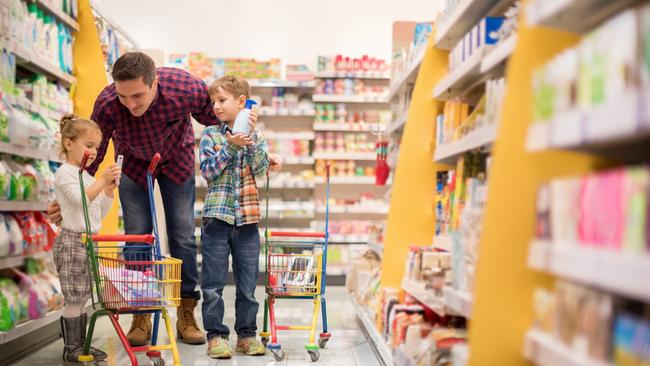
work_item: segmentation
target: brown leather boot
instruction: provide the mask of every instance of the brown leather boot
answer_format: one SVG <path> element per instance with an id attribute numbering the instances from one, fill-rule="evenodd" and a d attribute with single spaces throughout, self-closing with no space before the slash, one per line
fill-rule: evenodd
<path id="1" fill-rule="evenodd" d="M 194 309 L 197 303 L 196 299 L 188 298 L 184 298 L 180 300 L 182 305 L 177 308 L 177 336 L 180 341 L 189 344 L 203 344 L 206 342 L 205 335 L 198 326 L 194 316 Z"/>
<path id="2" fill-rule="evenodd" d="M 130 330 L 127 335 L 127 339 L 131 346 L 143 346 L 148 344 L 151 337 L 152 326 L 151 319 L 151 314 L 134 314 L 133 319 Z"/>

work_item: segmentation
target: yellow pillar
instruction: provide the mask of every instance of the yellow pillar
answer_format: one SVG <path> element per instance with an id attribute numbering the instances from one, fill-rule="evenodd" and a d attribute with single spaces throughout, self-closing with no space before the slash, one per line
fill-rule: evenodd
<path id="1" fill-rule="evenodd" d="M 432 94 L 433 86 L 446 74 L 447 52 L 434 49 L 431 36 L 420 67 L 413 93 L 407 120 L 403 134 L 397 168 L 395 172 L 384 243 L 384 255 L 381 282 L 383 286 L 399 287 L 403 276 L 409 245 L 431 245 L 435 227 L 435 214 L 434 210 L 436 178 L 436 171 L 447 170 L 444 165 L 434 164 L 432 159 L 435 146 L 435 118 L 441 111 L 441 104 L 434 101 Z"/>
<path id="2" fill-rule="evenodd" d="M 594 158 L 581 154 L 566 152 L 550 152 L 531 154 L 524 149 L 527 130 L 532 120 L 532 92 L 531 83 L 533 70 L 563 49 L 577 42 L 576 36 L 546 28 L 529 28 L 522 16 L 519 22 L 517 47 L 510 59 L 506 75 L 507 89 L 498 138 L 494 147 L 484 226 L 480 244 L 472 319 L 469 336 L 470 342 L 470 365 L 476 366 L 493 365 L 514 365 L 527 364 L 523 357 L 524 331 L 532 326 L 533 311 L 532 294 L 536 287 L 550 284 L 550 277 L 535 272 L 527 268 L 526 262 L 529 243 L 533 236 L 535 213 L 536 192 L 540 184 L 556 176 L 578 174 L 593 170 L 598 162 Z"/>
<path id="3" fill-rule="evenodd" d="M 75 41 L 73 47 L 74 73 L 77 79 L 77 83 L 73 91 L 74 109 L 75 114 L 83 118 L 90 118 L 96 97 L 107 84 L 107 79 L 104 67 L 104 60 L 98 34 L 89 0 L 79 0 L 79 12 L 78 16 L 79 30 L 75 35 Z M 110 212 L 103 222 L 101 233 L 116 233 L 118 226 L 118 205 L 115 201 Z M 111 142 L 104 160 L 99 169 L 98 174 L 109 164 L 114 161 L 114 150 Z"/>

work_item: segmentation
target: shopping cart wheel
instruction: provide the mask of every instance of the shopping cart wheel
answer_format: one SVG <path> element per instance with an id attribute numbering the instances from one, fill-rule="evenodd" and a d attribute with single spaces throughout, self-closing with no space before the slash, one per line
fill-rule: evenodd
<path id="1" fill-rule="evenodd" d="M 318 361 L 320 355 L 318 350 L 308 350 L 309 355 L 312 362 L 314 362 Z"/>
<path id="2" fill-rule="evenodd" d="M 270 349 L 270 350 L 273 355 L 275 360 L 278 361 L 278 362 L 283 360 L 284 358 L 284 353 L 282 349 L 278 350 Z"/>
<path id="3" fill-rule="evenodd" d="M 269 341 L 269 337 L 263 337 L 265 336 L 261 337 L 261 341 L 264 346 L 267 347 L 268 341 Z"/>
<path id="4" fill-rule="evenodd" d="M 78 362 L 82 364 L 83 365 L 90 365 L 94 364 L 94 357 L 91 355 L 81 355 L 79 356 L 78 357 Z"/>
<path id="5" fill-rule="evenodd" d="M 164 366 L 165 364 L 165 360 L 159 357 L 157 358 L 151 358 L 151 360 L 153 364 L 153 366 Z"/>
<path id="6" fill-rule="evenodd" d="M 326 345 L 329 339 L 330 338 L 319 338 L 318 343 L 319 347 L 321 348 L 325 348 Z"/>

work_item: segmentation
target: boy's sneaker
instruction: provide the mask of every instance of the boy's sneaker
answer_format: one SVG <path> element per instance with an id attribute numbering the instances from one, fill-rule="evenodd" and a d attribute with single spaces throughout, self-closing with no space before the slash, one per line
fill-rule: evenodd
<path id="1" fill-rule="evenodd" d="M 266 349 L 264 345 L 259 341 L 258 341 L 256 337 L 248 337 L 246 338 L 238 339 L 236 349 L 237 352 L 243 353 L 250 356 L 260 356 L 265 354 Z"/>
<path id="2" fill-rule="evenodd" d="M 207 353 L 209 357 L 217 359 L 228 359 L 232 357 L 232 350 L 228 340 L 219 336 L 211 338 L 208 342 L 208 346 Z"/>

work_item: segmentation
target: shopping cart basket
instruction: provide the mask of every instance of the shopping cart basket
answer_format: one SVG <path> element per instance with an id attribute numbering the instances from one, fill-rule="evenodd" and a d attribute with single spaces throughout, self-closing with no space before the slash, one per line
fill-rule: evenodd
<path id="1" fill-rule="evenodd" d="M 147 171 L 147 179 L 150 209 L 153 223 L 153 235 L 104 235 L 92 234 L 89 217 L 87 200 L 82 177 L 89 154 L 85 152 L 79 172 L 81 193 L 86 232 L 81 238 L 87 247 L 92 288 L 93 314 L 90 321 L 83 354 L 78 360 L 85 363 L 94 361 L 89 352 L 96 320 L 99 316 L 107 315 L 113 325 L 133 366 L 138 365 L 135 352 L 145 352 L 156 366 L 165 365 L 160 350 L 171 350 L 175 365 L 181 365 L 171 321 L 166 307 L 176 307 L 180 305 L 181 268 L 182 261 L 161 255 L 153 194 L 154 186 L 152 176 L 161 157 L 156 152 Z M 154 314 L 154 321 L 152 333 L 151 346 L 131 347 L 118 321 L 120 314 Z M 169 339 L 169 344 L 157 345 L 159 318 L 162 313 Z M 100 242 L 124 242 L 124 245 L 99 245 Z"/>
<path id="2" fill-rule="evenodd" d="M 264 321 L 263 330 L 260 334 L 263 343 L 272 353 L 278 362 L 284 358 L 284 353 L 277 339 L 277 330 L 301 330 L 310 332 L 309 342 L 305 347 L 312 361 L 317 361 L 320 357 L 319 348 L 324 348 L 331 336 L 327 328 L 326 301 L 325 295 L 326 281 L 328 230 L 329 218 L 330 166 L 328 162 L 326 180 L 326 215 L 324 232 L 288 232 L 270 231 L 268 223 L 269 213 L 269 175 L 266 179 L 265 248 L 266 257 L 265 264 L 265 280 L 266 296 L 264 310 Z M 291 299 L 312 300 L 314 306 L 310 325 L 292 326 L 276 325 L 275 309 L 276 299 Z M 319 310 L 322 315 L 322 331 L 319 335 L 318 345 L 315 341 Z M 267 329 L 270 321 L 270 333 Z"/>

